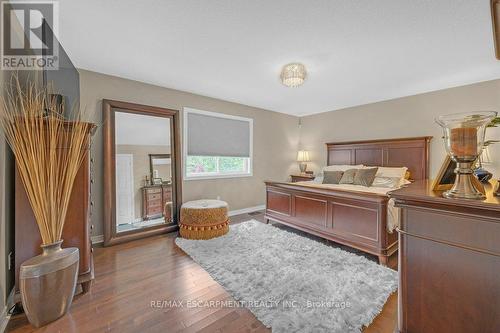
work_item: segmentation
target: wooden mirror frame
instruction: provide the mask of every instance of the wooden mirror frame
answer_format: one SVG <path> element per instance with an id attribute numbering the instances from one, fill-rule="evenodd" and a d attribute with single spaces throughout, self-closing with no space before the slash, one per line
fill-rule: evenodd
<path id="1" fill-rule="evenodd" d="M 182 203 L 182 167 L 181 163 L 182 159 L 180 140 L 180 120 L 179 111 L 175 110 L 157 107 L 104 99 L 102 103 L 104 127 L 103 131 L 104 159 L 104 246 L 109 246 L 154 235 L 175 231 L 178 229 L 177 221 L 180 215 L 180 207 Z M 172 177 L 173 210 L 172 214 L 174 223 L 157 225 L 142 229 L 129 230 L 118 233 L 116 231 L 116 197 L 115 142 L 115 109 L 120 109 L 120 112 L 125 112 L 143 115 L 162 117 L 170 119 L 171 139 Z"/>

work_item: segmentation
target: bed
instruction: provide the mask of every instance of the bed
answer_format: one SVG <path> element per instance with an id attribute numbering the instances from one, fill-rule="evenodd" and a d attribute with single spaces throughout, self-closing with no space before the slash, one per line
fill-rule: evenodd
<path id="1" fill-rule="evenodd" d="M 397 251 L 398 241 L 397 232 L 393 232 L 395 221 L 389 218 L 392 206 L 386 191 L 373 191 L 341 186 L 328 186 L 312 182 L 293 183 L 266 181 L 266 205 L 265 218 L 351 247 L 378 256 L 380 264 L 387 265 L 388 258 Z M 394 167 L 407 167 L 411 180 L 427 179 L 429 166 L 429 144 L 432 137 L 420 137 L 416 138 L 407 138 L 348 142 L 334 143 L 327 143 L 327 165 L 356 165 Z"/>

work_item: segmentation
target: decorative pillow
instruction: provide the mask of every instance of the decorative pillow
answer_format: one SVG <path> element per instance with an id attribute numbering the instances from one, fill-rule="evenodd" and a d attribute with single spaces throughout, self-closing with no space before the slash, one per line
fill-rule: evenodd
<path id="1" fill-rule="evenodd" d="M 375 177 L 375 178 L 372 184 L 373 187 L 392 188 L 396 188 L 400 186 L 400 179 L 397 177 Z"/>
<path id="2" fill-rule="evenodd" d="M 354 177 L 357 171 L 361 169 L 348 169 L 343 173 L 342 177 L 339 182 L 339 184 L 353 184 L 354 180 Z"/>
<path id="3" fill-rule="evenodd" d="M 379 177 L 397 177 L 401 179 L 405 177 L 407 169 L 406 167 L 378 167 L 378 170 L 376 176 Z"/>
<path id="4" fill-rule="evenodd" d="M 331 165 L 323 167 L 323 171 L 342 171 L 344 172 L 349 169 L 359 169 L 363 167 L 362 163 L 361 165 Z"/>
<path id="5" fill-rule="evenodd" d="M 324 171 L 323 182 L 321 183 L 326 184 L 338 184 L 342 177 L 344 172 L 342 171 Z"/>
<path id="6" fill-rule="evenodd" d="M 354 186 L 355 185 L 360 185 L 368 187 L 371 186 L 374 181 L 378 168 L 365 168 L 361 169 L 358 169 L 355 174 L 353 181 Z"/>

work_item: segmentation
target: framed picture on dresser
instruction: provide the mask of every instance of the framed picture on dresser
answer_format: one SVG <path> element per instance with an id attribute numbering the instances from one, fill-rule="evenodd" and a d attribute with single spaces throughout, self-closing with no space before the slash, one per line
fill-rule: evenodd
<path id="1" fill-rule="evenodd" d="M 437 175 L 432 184 L 432 189 L 435 191 L 444 191 L 448 190 L 452 188 L 456 178 L 455 170 L 457 166 L 455 161 L 454 161 L 447 155 Z M 476 187 L 483 193 L 486 193 L 483 184 L 475 177 L 473 177 L 473 181 Z"/>
<path id="2" fill-rule="evenodd" d="M 444 160 L 440 169 L 433 182 L 432 186 L 433 190 L 438 191 L 442 191 L 449 190 L 453 185 L 455 181 L 456 175 L 454 171 L 456 167 L 456 163 L 447 155 Z"/>

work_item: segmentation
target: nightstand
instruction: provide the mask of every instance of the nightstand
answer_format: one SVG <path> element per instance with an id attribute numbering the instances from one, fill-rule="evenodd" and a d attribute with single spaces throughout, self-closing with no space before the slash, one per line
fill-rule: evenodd
<path id="1" fill-rule="evenodd" d="M 297 175 L 291 175 L 291 182 L 309 181 L 314 180 L 315 178 L 315 176 L 311 174 L 301 174 Z"/>

